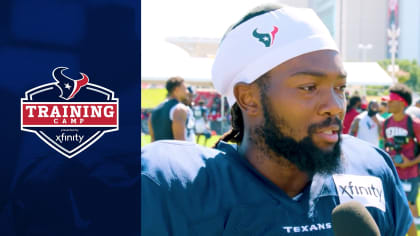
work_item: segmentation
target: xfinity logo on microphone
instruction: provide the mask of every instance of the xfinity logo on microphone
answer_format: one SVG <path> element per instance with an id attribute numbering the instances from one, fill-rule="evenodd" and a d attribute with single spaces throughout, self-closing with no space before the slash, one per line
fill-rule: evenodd
<path id="1" fill-rule="evenodd" d="M 115 98 L 113 91 L 98 85 L 91 83 L 89 78 L 86 74 L 80 73 L 79 79 L 72 79 L 64 73 L 68 68 L 64 67 L 57 67 L 52 72 L 52 76 L 55 82 L 44 84 L 26 91 L 25 97 L 21 99 L 21 130 L 34 133 L 43 141 L 55 150 L 68 158 L 72 158 L 87 148 L 101 138 L 103 134 L 118 130 L 118 98 Z"/>
<path id="2" fill-rule="evenodd" d="M 340 203 L 343 203 L 351 201 L 357 201 L 364 205 L 365 207 L 369 206 L 378 208 L 385 212 L 385 199 L 383 190 L 382 181 L 378 177 L 370 176 L 366 176 L 348 175 L 343 174 L 339 175 L 333 175 L 334 180 L 340 201 Z"/>

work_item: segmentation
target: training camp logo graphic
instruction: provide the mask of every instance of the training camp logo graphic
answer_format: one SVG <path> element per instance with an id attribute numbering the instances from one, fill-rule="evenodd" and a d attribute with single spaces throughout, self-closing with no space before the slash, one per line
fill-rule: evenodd
<path id="1" fill-rule="evenodd" d="M 114 98 L 114 92 L 106 88 L 89 82 L 89 78 L 85 73 L 80 73 L 81 79 L 75 80 L 67 76 L 63 72 L 69 68 L 63 67 L 57 67 L 52 71 L 52 76 L 56 82 L 45 84 L 31 89 L 25 92 L 25 98 L 21 98 L 21 130 L 34 133 L 42 140 L 58 152 L 68 158 L 72 158 L 87 148 L 101 138 L 103 134 L 114 131 L 118 131 L 118 119 L 119 115 L 118 106 L 118 98 Z"/>
<path id="2" fill-rule="evenodd" d="M 253 31 L 252 35 L 265 45 L 265 47 L 270 47 L 274 42 L 276 33 L 278 32 L 278 27 L 274 26 L 273 27 L 273 31 L 270 32 L 272 33 L 259 33 L 257 32 L 257 28 Z"/>

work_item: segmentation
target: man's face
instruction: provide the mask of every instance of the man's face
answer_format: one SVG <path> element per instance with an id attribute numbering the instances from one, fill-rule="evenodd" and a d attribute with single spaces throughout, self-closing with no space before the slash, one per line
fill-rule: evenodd
<path id="1" fill-rule="evenodd" d="M 355 109 L 360 110 L 361 110 L 361 106 L 362 104 L 360 101 L 355 104 Z"/>
<path id="2" fill-rule="evenodd" d="M 395 114 L 398 113 L 402 112 L 404 109 L 404 103 L 401 101 L 396 100 L 392 100 L 388 102 L 388 109 L 389 113 Z"/>
<path id="3" fill-rule="evenodd" d="M 185 83 L 181 83 L 178 87 L 176 87 L 174 92 L 175 96 L 176 97 L 178 101 L 183 102 L 184 104 L 188 102 L 188 98 L 189 92 Z"/>
<path id="4" fill-rule="evenodd" d="M 379 104 L 376 102 L 372 102 L 368 108 L 368 115 L 371 117 L 375 115 L 379 112 Z"/>
<path id="5" fill-rule="evenodd" d="M 388 112 L 388 106 L 386 102 L 381 102 L 380 106 L 379 107 L 380 113 L 383 113 Z"/>
<path id="6" fill-rule="evenodd" d="M 194 95 L 194 94 L 187 89 L 188 92 L 187 97 L 185 101 L 183 103 L 188 106 L 191 106 L 193 101 Z"/>
<path id="7" fill-rule="evenodd" d="M 341 122 L 345 113 L 345 102 L 344 89 L 346 84 L 345 73 L 341 60 L 336 52 L 328 50 L 323 50 L 302 55 L 286 62 L 273 69 L 269 74 L 270 78 L 266 90 L 261 92 L 261 101 L 263 109 L 262 123 L 256 127 L 255 132 L 271 150 L 295 164 L 300 169 L 310 174 L 318 173 L 329 173 L 335 170 L 338 166 L 340 155 L 340 140 Z"/>

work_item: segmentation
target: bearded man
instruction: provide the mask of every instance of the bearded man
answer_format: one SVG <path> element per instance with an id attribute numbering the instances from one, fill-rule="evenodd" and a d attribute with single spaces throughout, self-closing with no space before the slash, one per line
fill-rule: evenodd
<path id="1" fill-rule="evenodd" d="M 348 135 L 341 136 L 342 120 L 345 114 L 345 100 L 346 74 L 336 46 L 326 27 L 312 10 L 272 5 L 266 5 L 253 10 L 230 28 L 221 41 L 212 70 L 213 83 L 218 92 L 227 97 L 232 110 L 232 130 L 225 134 L 213 150 L 190 143 L 175 141 L 160 141 L 145 147 L 142 151 L 142 227 L 142 235 L 333 235 L 331 212 L 337 205 L 350 201 L 358 201 L 368 209 L 383 235 L 404 235 L 413 221 L 402 187 L 390 157 L 384 152 Z"/>

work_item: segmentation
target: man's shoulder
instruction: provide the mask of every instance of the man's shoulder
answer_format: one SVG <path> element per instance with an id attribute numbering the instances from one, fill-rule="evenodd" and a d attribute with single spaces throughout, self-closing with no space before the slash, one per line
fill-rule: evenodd
<path id="1" fill-rule="evenodd" d="M 189 107 L 183 103 L 181 102 L 179 102 L 174 106 L 178 109 L 189 109 Z"/>
<path id="2" fill-rule="evenodd" d="M 361 149 L 366 149 L 364 148 L 370 149 L 374 147 L 368 143 L 362 140 L 354 137 L 350 135 L 344 134 L 342 134 L 341 137 L 342 140 L 341 145 L 342 147 L 355 146 L 360 146 Z"/>
<path id="3" fill-rule="evenodd" d="M 411 115 L 413 117 L 420 118 L 420 108 L 419 108 L 415 106 L 409 106 L 405 111 L 405 112 L 407 115 Z"/>
<path id="4" fill-rule="evenodd" d="M 361 119 L 367 117 L 367 111 L 364 111 L 360 113 L 355 116 L 355 119 Z"/>
<path id="5" fill-rule="evenodd" d="M 180 103 L 175 99 L 171 98 L 171 99 L 168 98 L 166 99 L 159 104 L 155 109 L 162 107 L 166 105 L 166 106 L 171 105 L 169 106 L 177 105 L 175 104 Z"/>
<path id="6" fill-rule="evenodd" d="M 415 131 L 416 136 L 419 136 L 420 134 L 420 119 L 414 116 L 410 116 L 410 117 L 412 121 L 412 125 L 414 133 Z"/>
<path id="7" fill-rule="evenodd" d="M 359 115 L 360 114 L 356 109 L 352 108 L 353 109 L 350 109 L 348 113 L 349 115 L 354 117 L 355 116 Z"/>
<path id="8" fill-rule="evenodd" d="M 177 104 L 179 102 L 175 99 L 165 99 L 164 101 L 159 104 L 154 108 L 152 109 L 151 113 L 153 114 L 157 112 L 161 112 L 163 110 L 167 110 L 165 109 L 171 108 Z"/>
<path id="9" fill-rule="evenodd" d="M 182 103 L 178 103 L 172 108 L 174 111 L 175 112 L 189 113 L 187 112 L 192 109 L 189 108 L 189 107 Z"/>
<path id="10" fill-rule="evenodd" d="M 207 167 L 207 162 L 222 153 L 220 150 L 208 148 L 189 142 L 173 140 L 161 140 L 142 147 L 141 158 L 141 174 L 159 185 L 169 185 L 174 181 L 184 185 L 194 180 L 198 173 Z"/>
<path id="11" fill-rule="evenodd" d="M 350 135 L 342 135 L 342 140 L 341 147 L 343 152 L 345 156 L 349 157 L 352 162 L 356 162 L 365 163 L 373 162 L 378 163 L 376 162 L 384 163 L 384 157 L 388 155 L 379 149 L 379 148 L 363 140 L 354 137 Z"/>
<path id="12" fill-rule="evenodd" d="M 385 118 L 378 114 L 376 114 L 376 118 L 377 118 L 379 122 L 383 123 L 386 119 Z"/>
<path id="13" fill-rule="evenodd" d="M 171 120 L 178 117 L 178 119 L 186 119 L 189 113 L 190 109 L 189 107 L 182 103 L 178 103 L 171 108 L 169 114 Z"/>
<path id="14" fill-rule="evenodd" d="M 410 116 L 411 120 L 412 118 L 413 125 L 420 125 L 420 119 L 414 116 Z"/>
<path id="15" fill-rule="evenodd" d="M 381 149 L 369 143 L 351 136 L 347 135 L 343 135 L 343 141 L 341 146 L 343 155 L 343 167 L 350 173 L 360 175 L 372 176 L 376 176 L 380 178 L 385 178 L 385 176 L 397 176 L 391 157 L 387 153 Z"/>

